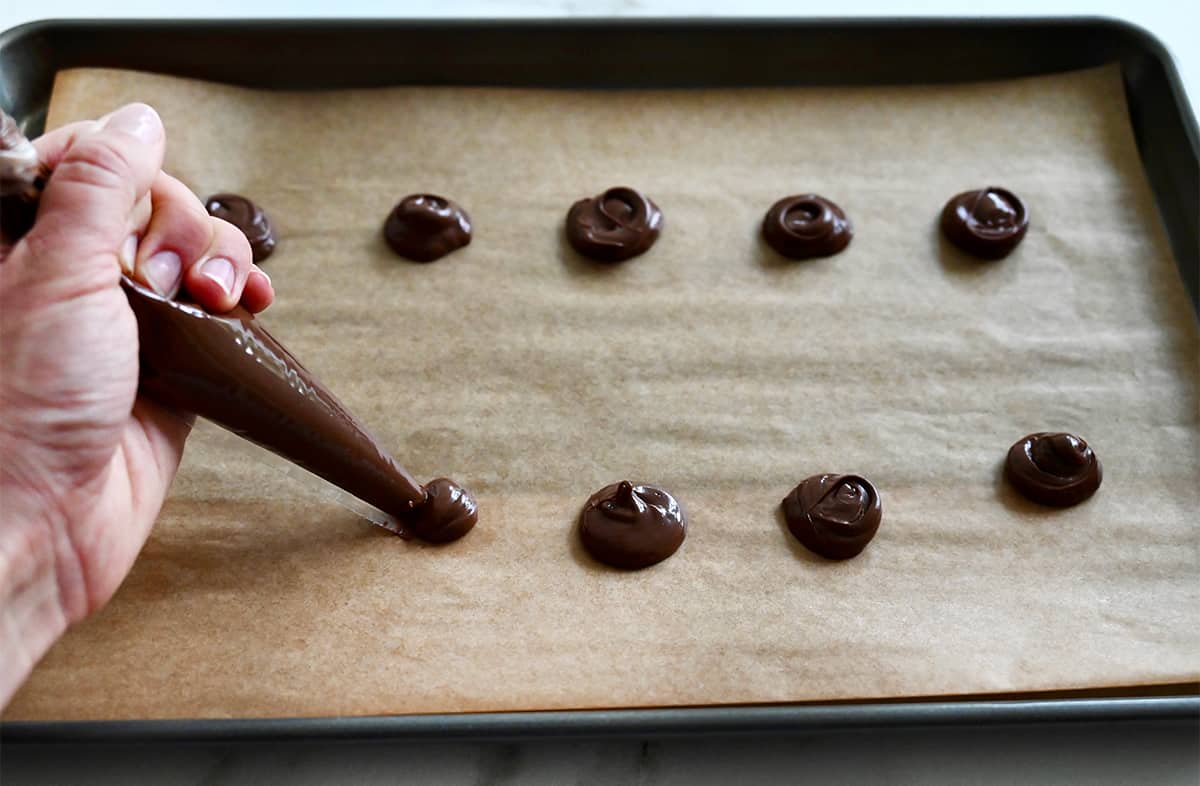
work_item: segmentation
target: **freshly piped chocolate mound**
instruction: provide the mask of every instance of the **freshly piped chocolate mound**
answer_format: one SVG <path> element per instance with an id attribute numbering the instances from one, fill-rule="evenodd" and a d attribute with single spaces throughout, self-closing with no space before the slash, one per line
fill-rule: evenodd
<path id="1" fill-rule="evenodd" d="M 625 260 L 643 253 L 653 245 L 661 232 L 662 214 L 653 201 L 635 189 L 624 187 L 613 187 L 595 197 L 580 200 L 570 207 L 566 220 L 566 233 L 568 241 L 581 254 L 595 260 L 613 262 Z"/>
<path id="2" fill-rule="evenodd" d="M 857 475 L 821 474 L 804 479 L 783 501 L 782 507 L 787 525 L 792 534 L 811 551 L 828 559 L 842 560 L 857 556 L 874 537 L 880 525 L 882 516 L 880 497 L 874 486 L 866 479 Z"/>
<path id="3" fill-rule="evenodd" d="M 853 236 L 852 225 L 840 207 L 828 199 L 815 194 L 788 196 L 776 202 L 766 213 L 762 227 L 762 234 L 767 243 L 780 254 L 791 259 L 802 259 L 834 255 L 845 249 Z"/>
<path id="4" fill-rule="evenodd" d="M 583 546 L 598 561 L 621 569 L 640 569 L 656 564 L 671 556 L 680 546 L 686 536 L 686 516 L 680 505 L 670 493 L 656 486 L 622 481 L 605 487 L 591 496 L 585 506 L 581 517 L 580 534 Z"/>
<path id="5" fill-rule="evenodd" d="M 1028 435 L 1014 444 L 1008 451 L 1005 470 L 1007 479 L 1024 497 L 1041 504 L 1056 507 L 1068 507 L 1082 502 L 1094 494 L 1102 483 L 1102 467 L 1092 448 L 1082 438 L 1066 433 L 1041 432 Z"/>
<path id="6" fill-rule="evenodd" d="M 472 227 L 470 219 L 462 207 L 453 201 L 436 195 L 426 194 L 414 194 L 405 197 L 395 206 L 387 218 L 383 230 L 385 240 L 395 253 L 410 260 L 421 262 L 432 262 L 471 243 Z"/>
<path id="7" fill-rule="evenodd" d="M 402 524 L 413 535 L 428 542 L 443 543 L 461 538 L 477 524 L 477 502 L 471 494 L 452 480 L 445 478 L 438 478 L 424 485 L 425 500 L 402 518 Z"/>
<path id="8" fill-rule="evenodd" d="M 941 214 L 941 228 L 947 239 L 962 250 L 979 258 L 990 260 L 1003 258 L 1013 251 L 1026 234 L 1029 219 L 1027 207 L 1017 195 L 1003 188 L 989 187 L 982 189 L 960 193 L 948 201 Z"/>
<path id="9" fill-rule="evenodd" d="M 254 262 L 261 262 L 271 255 L 277 245 L 277 239 L 269 220 L 264 212 L 256 203 L 245 197 L 230 193 L 221 193 L 209 197 L 205 202 L 205 207 L 209 214 L 233 224 L 246 236 L 251 248 Z"/>

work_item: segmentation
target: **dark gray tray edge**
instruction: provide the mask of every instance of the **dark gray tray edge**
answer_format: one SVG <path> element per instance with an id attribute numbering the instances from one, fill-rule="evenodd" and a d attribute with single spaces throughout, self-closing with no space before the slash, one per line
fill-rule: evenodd
<path id="1" fill-rule="evenodd" d="M 0 724 L 0 742 L 7 744 L 146 742 L 230 743 L 301 740 L 352 741 L 382 740 L 413 741 L 513 740 L 531 738 L 657 737 L 701 735 L 784 734 L 865 730 L 902 726 L 914 727 L 1137 722 L 1200 723 L 1200 696 L 1173 697 L 931 702 L 865 704 L 743 706 L 614 710 L 591 710 L 314 718 L 221 719 L 177 719 L 129 721 L 13 722 Z"/>
<path id="2" fill-rule="evenodd" d="M 0 743 L 195 741 L 226 742 L 313 739 L 338 740 L 420 740 L 513 739 L 533 737 L 660 736 L 701 734 L 786 733 L 915 726 L 1146 721 L 1200 723 L 1200 696 L 1177 697 L 913 702 L 819 705 L 789 705 L 315 718 L 0 722 Z M 683 32 L 688 31 L 803 29 L 813 31 L 877 30 L 883 28 L 905 31 L 1005 28 L 1017 32 L 1059 28 L 1107 37 L 1095 60 L 1061 68 L 1080 67 L 1120 59 L 1135 133 L 1186 286 L 1196 307 L 1200 256 L 1196 235 L 1200 136 L 1172 58 L 1158 39 L 1143 29 L 1122 20 L 1100 17 L 958 19 L 914 18 L 794 19 L 630 19 L 357 20 L 51 20 L 27 23 L 0 34 L 0 66 L 8 48 L 59 29 L 130 31 L 147 24 L 163 30 L 223 29 L 273 30 L 285 25 L 297 30 L 347 32 L 372 29 L 466 31 L 494 28 L 542 32 L 558 30 Z M 10 107 L 15 103 L 6 83 L 0 85 L 0 101 Z"/>

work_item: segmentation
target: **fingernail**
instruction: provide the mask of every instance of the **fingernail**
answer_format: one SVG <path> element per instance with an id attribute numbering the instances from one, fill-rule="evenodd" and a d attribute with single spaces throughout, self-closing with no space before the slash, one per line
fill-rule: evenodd
<path id="1" fill-rule="evenodd" d="M 123 272 L 127 274 L 132 274 L 134 270 L 139 239 L 137 234 L 135 233 L 128 236 L 124 242 L 118 254 L 119 259 Z"/>
<path id="2" fill-rule="evenodd" d="M 164 133 L 161 121 L 155 110 L 145 104 L 135 103 L 123 107 L 110 115 L 105 124 L 105 128 L 129 134 L 148 144 L 154 143 L 161 139 Z"/>
<path id="3" fill-rule="evenodd" d="M 260 276 L 267 281 L 268 285 L 273 285 L 270 277 L 266 272 L 257 268 L 253 269 L 251 274 Z"/>
<path id="4" fill-rule="evenodd" d="M 201 265 L 200 273 L 217 283 L 227 295 L 232 295 L 236 275 L 234 267 L 230 260 L 218 256 L 204 261 Z"/>
<path id="5" fill-rule="evenodd" d="M 143 278 L 157 293 L 165 297 L 172 297 L 177 291 L 180 285 L 182 277 L 182 266 L 180 256 L 174 252 L 165 250 L 156 253 L 144 261 L 141 267 Z"/>

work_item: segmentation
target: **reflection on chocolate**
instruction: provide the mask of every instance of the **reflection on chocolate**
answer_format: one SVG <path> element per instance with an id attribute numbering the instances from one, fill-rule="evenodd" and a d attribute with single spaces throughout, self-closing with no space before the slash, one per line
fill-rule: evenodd
<path id="1" fill-rule="evenodd" d="M 805 479 L 782 501 L 782 508 L 788 528 L 797 539 L 810 550 L 829 559 L 839 560 L 854 557 L 862 551 L 875 535 L 881 522 L 881 502 L 877 491 L 867 479 L 857 475 L 820 474 Z"/>
<path id="2" fill-rule="evenodd" d="M 1083 439 L 1068 433 L 1041 432 L 1028 435 L 1014 444 L 1008 452 L 1006 463 L 1006 475 L 1011 484 L 1023 495 L 1033 501 L 1047 506 L 1064 507 L 1075 505 L 1091 497 L 1100 486 L 1102 479 L 1102 468 L 1097 456 Z"/>
<path id="3" fill-rule="evenodd" d="M 405 197 L 393 208 L 384 225 L 384 238 L 396 254 L 411 260 L 421 262 L 433 261 L 469 244 L 471 240 L 472 225 L 469 217 L 457 203 L 439 196 L 427 194 L 413 194 Z"/>
<path id="4" fill-rule="evenodd" d="M 474 527 L 477 521 L 477 504 L 472 494 L 448 478 L 437 478 L 424 486 L 426 499 L 403 518 L 402 525 L 418 538 L 432 543 L 445 543 L 461 538 Z"/>
<path id="5" fill-rule="evenodd" d="M 585 505 L 580 521 L 580 534 L 583 546 L 598 561 L 621 569 L 638 569 L 654 565 L 672 555 L 683 541 L 686 533 L 686 517 L 680 505 L 667 491 L 655 486 L 622 481 L 605 487 L 591 496 Z"/>
<path id="6" fill-rule="evenodd" d="M 1002 188 L 988 187 L 983 189 L 960 193 L 947 202 L 941 214 L 941 228 L 947 239 L 964 251 L 982 259 L 997 259 L 1007 256 L 1020 242 L 1028 229 L 1028 210 L 1020 198 L 1012 192 Z"/>
<path id="7" fill-rule="evenodd" d="M 259 206 L 245 197 L 229 193 L 221 193 L 209 197 L 205 202 L 205 207 L 209 214 L 233 224 L 246 236 L 251 248 L 254 262 L 260 262 L 270 256 L 276 246 L 276 238 L 268 218 Z"/>
<path id="8" fill-rule="evenodd" d="M 360 422 L 244 309 L 237 307 L 224 315 L 212 315 L 197 306 L 165 299 L 127 278 L 122 282 L 138 323 L 141 373 L 138 392 L 168 407 L 197 414 L 284 457 L 389 514 L 401 518 L 426 499 L 425 491 L 377 442 Z"/>
<path id="9" fill-rule="evenodd" d="M 614 186 L 596 197 L 582 199 L 572 205 L 566 217 L 566 233 L 568 241 L 580 254 L 596 260 L 613 262 L 625 260 L 643 253 L 652 246 L 660 234 L 662 223 L 662 213 L 650 198 L 631 188 Z"/>
<path id="10" fill-rule="evenodd" d="M 806 194 L 786 197 L 776 202 L 767 212 L 763 220 L 762 233 L 767 243 L 780 254 L 791 259 L 801 259 L 833 255 L 845 249 L 853 235 L 852 225 L 838 205 L 816 194 Z"/>

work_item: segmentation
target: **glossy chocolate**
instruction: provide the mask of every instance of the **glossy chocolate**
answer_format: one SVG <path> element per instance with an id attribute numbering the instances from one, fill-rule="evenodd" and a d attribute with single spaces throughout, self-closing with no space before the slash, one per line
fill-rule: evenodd
<path id="1" fill-rule="evenodd" d="M 477 503 L 472 495 L 452 480 L 445 478 L 437 478 L 424 485 L 425 500 L 404 517 L 403 524 L 413 535 L 428 542 L 443 543 L 459 539 L 469 532 L 477 523 Z"/>
<path id="2" fill-rule="evenodd" d="M 1091 497 L 1102 483 L 1102 469 L 1099 459 L 1084 439 L 1068 433 L 1040 432 L 1028 435 L 1014 444 L 1008 452 L 1005 469 L 1008 480 L 1022 495 L 1033 501 L 1047 506 L 1064 507 L 1075 505 Z"/>
<path id="3" fill-rule="evenodd" d="M 879 494 L 869 480 L 857 475 L 819 474 L 803 480 L 782 502 L 782 508 L 788 528 L 797 539 L 811 551 L 832 560 L 848 559 L 859 554 L 874 537 L 880 525 L 882 514 Z"/>
<path id="4" fill-rule="evenodd" d="M 622 261 L 643 253 L 652 246 L 660 234 L 663 221 L 661 211 L 649 198 L 632 188 L 614 187 L 595 197 L 582 199 L 572 205 L 566 217 L 566 236 L 571 245 L 581 254 L 592 259 L 611 262 Z"/>
<path id="5" fill-rule="evenodd" d="M 962 250 L 979 258 L 991 260 L 1005 257 L 1018 245 L 1025 235 L 1028 227 L 1028 209 L 1017 195 L 1003 188 L 988 187 L 983 189 L 960 193 L 947 202 L 941 214 L 941 228 L 947 239 Z"/>
<path id="6" fill-rule="evenodd" d="M 853 236 L 852 226 L 840 207 L 828 199 L 815 194 L 805 194 L 786 197 L 776 202 L 767 212 L 763 220 L 762 233 L 767 243 L 780 254 L 791 259 L 801 259 L 828 256 L 838 253 L 846 248 Z"/>
<path id="7" fill-rule="evenodd" d="M 583 546 L 596 560 L 617 568 L 632 569 L 644 568 L 665 560 L 678 549 L 686 534 L 686 517 L 680 505 L 670 493 L 656 486 L 622 481 L 603 488 L 588 499 L 581 516 L 580 535 Z"/>
<path id="8" fill-rule="evenodd" d="M 410 260 L 421 262 L 433 261 L 469 244 L 471 240 L 472 226 L 469 217 L 457 203 L 439 196 L 427 194 L 415 194 L 404 197 L 393 209 L 386 219 L 383 232 L 385 240 L 395 253 Z"/>
<path id="9" fill-rule="evenodd" d="M 167 406 L 197 414 L 284 457 L 389 514 L 401 518 L 426 500 L 424 490 L 378 443 L 360 422 L 245 310 L 239 307 L 224 315 L 212 315 L 193 305 L 165 299 L 129 279 L 124 280 L 125 293 L 138 321 L 141 371 L 139 392 Z"/>
<path id="10" fill-rule="evenodd" d="M 267 216 L 257 204 L 245 197 L 230 193 L 221 193 L 209 197 L 205 202 L 205 207 L 209 214 L 233 224 L 246 236 L 251 248 L 254 262 L 261 262 L 271 255 L 277 245 L 277 239 Z"/>

